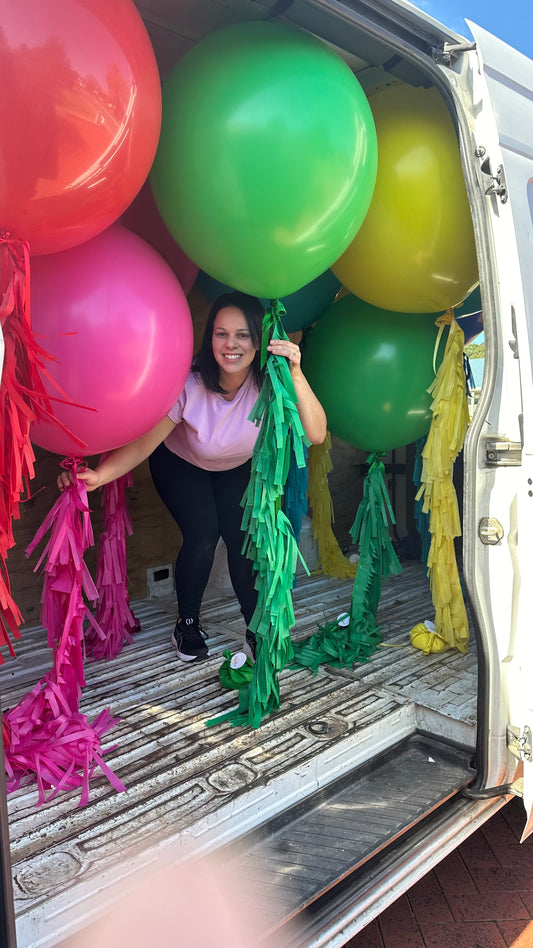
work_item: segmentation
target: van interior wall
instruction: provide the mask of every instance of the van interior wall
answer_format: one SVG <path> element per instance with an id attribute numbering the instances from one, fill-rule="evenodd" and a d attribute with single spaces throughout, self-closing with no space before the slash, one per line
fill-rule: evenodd
<path id="1" fill-rule="evenodd" d="M 128 492 L 128 501 L 134 532 L 127 542 L 127 553 L 130 600 L 147 598 L 147 570 L 173 562 L 181 544 L 181 535 L 172 518 L 160 500 L 152 483 L 147 461 L 134 471 L 133 486 Z M 21 504 L 21 518 L 13 524 L 16 546 L 9 552 L 8 567 L 13 595 L 27 624 L 39 623 L 42 577 L 33 571 L 44 544 L 27 560 L 25 550 L 58 497 L 56 482 L 60 457 L 35 446 L 35 477 L 31 483 L 31 498 Z M 334 510 L 333 530 L 341 547 L 349 546 L 351 542 L 349 531 L 362 495 L 363 475 L 366 453 L 341 441 L 333 436 L 331 455 L 333 469 L 328 477 Z M 195 352 L 199 346 L 208 312 L 209 304 L 201 292 L 193 287 L 188 297 L 195 333 Z M 91 517 L 96 543 L 102 530 L 101 493 L 90 494 Z M 96 577 L 96 546 L 86 554 L 86 561 L 92 576 Z M 96 464 L 98 458 L 88 458 L 89 466 Z"/>

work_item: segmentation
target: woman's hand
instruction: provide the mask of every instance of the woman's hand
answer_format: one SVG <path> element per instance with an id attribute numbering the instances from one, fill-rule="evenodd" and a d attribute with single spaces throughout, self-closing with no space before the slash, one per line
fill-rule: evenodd
<path id="1" fill-rule="evenodd" d="M 88 492 L 95 490 L 101 485 L 101 478 L 97 471 L 89 468 L 77 473 L 77 479 L 83 481 Z M 74 476 L 71 469 L 61 471 L 57 478 L 57 485 L 60 492 L 62 492 L 69 488 L 74 482 Z"/>
<path id="2" fill-rule="evenodd" d="M 297 399 L 297 406 L 304 430 L 311 443 L 320 444 L 324 441 L 327 431 L 327 420 L 323 407 L 309 385 L 301 368 L 301 354 L 299 346 L 288 339 L 272 339 L 267 348 L 272 354 L 285 357 L 288 361 Z"/>
<path id="3" fill-rule="evenodd" d="M 169 434 L 176 427 L 176 423 L 166 416 L 154 427 L 135 441 L 109 452 L 94 471 L 88 468 L 77 472 L 78 479 L 84 482 L 88 492 L 92 491 L 111 482 L 122 476 L 144 461 Z M 62 470 L 57 479 L 57 485 L 61 492 L 68 488 L 74 482 L 74 478 L 69 470 Z"/>
<path id="4" fill-rule="evenodd" d="M 275 355 L 283 356 L 288 360 L 291 374 L 300 369 L 301 358 L 301 354 L 299 346 L 288 339 L 271 339 L 268 347 L 268 351 Z"/>

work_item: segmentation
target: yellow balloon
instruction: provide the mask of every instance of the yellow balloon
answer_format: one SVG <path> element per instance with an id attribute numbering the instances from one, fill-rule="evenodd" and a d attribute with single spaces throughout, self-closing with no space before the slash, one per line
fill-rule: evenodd
<path id="1" fill-rule="evenodd" d="M 461 303 L 479 283 L 472 222 L 455 131 L 449 112 L 437 90 L 398 85 L 380 90 L 370 98 L 378 139 L 378 172 L 373 198 L 364 222 L 352 243 L 331 269 L 339 280 L 355 295 L 373 305 L 386 310 L 406 313 L 439 312 Z"/>
<path id="2" fill-rule="evenodd" d="M 432 653 L 441 653 L 447 650 L 448 646 L 447 642 L 435 631 L 428 629 L 424 623 L 418 623 L 410 632 L 411 644 L 416 648 L 422 650 L 425 655 Z"/>

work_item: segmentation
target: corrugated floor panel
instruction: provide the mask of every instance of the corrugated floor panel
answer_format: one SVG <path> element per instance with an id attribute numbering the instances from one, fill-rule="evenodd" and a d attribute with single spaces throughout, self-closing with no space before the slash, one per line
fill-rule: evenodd
<path id="1" fill-rule="evenodd" d="M 50 931 L 62 925 L 66 933 L 76 918 L 90 912 L 97 892 L 113 880 L 149 861 L 161 847 L 174 847 L 177 855 L 186 843 L 196 851 L 228 841 L 343 774 L 416 729 L 419 714 L 432 708 L 438 727 L 474 740 L 476 700 L 475 651 L 466 656 L 454 652 L 427 657 L 411 647 L 408 632 L 415 623 L 433 614 L 427 579 L 419 564 L 408 564 L 401 575 L 385 583 L 378 616 L 383 628 L 385 644 L 365 665 L 343 672 L 321 667 L 316 677 L 305 670 L 285 670 L 281 677 L 282 707 L 256 731 L 222 724 L 207 729 L 203 722 L 236 705 L 235 694 L 221 690 L 217 675 L 223 649 L 242 643 L 243 625 L 233 597 L 219 596 L 206 603 L 201 619 L 209 633 L 210 659 L 196 667 L 178 663 L 169 642 L 176 615 L 174 603 L 153 601 L 134 604 L 143 628 L 115 661 L 88 663 L 81 710 L 92 719 L 106 706 L 122 719 L 108 734 L 104 746 L 117 745 L 105 758 L 127 787 L 126 794 L 117 794 L 102 775 L 93 780 L 89 805 L 78 809 L 79 793 L 71 791 L 38 808 L 35 785 L 10 794 L 9 805 L 20 948 L 52 945 Z M 332 619 L 349 607 L 352 583 L 315 576 L 299 579 L 294 598 L 297 621 L 295 639 L 310 634 L 325 619 Z M 42 629 L 26 629 L 19 646 L 17 660 L 7 660 L 1 672 L 2 708 L 13 705 L 51 667 Z"/>

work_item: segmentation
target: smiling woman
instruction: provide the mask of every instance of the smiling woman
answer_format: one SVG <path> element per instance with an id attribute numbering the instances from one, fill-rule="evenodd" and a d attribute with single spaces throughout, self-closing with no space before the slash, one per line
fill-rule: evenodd
<path id="1" fill-rule="evenodd" d="M 257 593 L 251 560 L 241 552 L 243 543 L 241 502 L 250 478 L 251 460 L 259 429 L 249 418 L 258 396 L 263 376 L 260 359 L 261 334 L 264 311 L 259 300 L 239 291 L 222 295 L 212 306 L 201 345 L 182 393 L 165 418 L 143 437 L 109 454 L 95 470 L 88 470 L 78 475 L 90 491 L 117 478 L 150 457 L 150 470 L 157 491 L 178 525 L 184 538 L 175 567 L 176 591 L 179 616 L 172 638 L 177 657 L 186 662 L 207 658 L 208 650 L 199 620 L 202 599 L 210 574 L 218 541 L 221 536 L 227 548 L 229 572 L 245 623 L 249 625 L 257 603 Z M 270 353 L 287 358 L 298 403 L 298 411 L 306 434 L 311 442 L 322 442 L 326 434 L 326 418 L 322 407 L 309 386 L 301 370 L 299 346 L 287 339 L 272 339 L 268 346 Z M 65 471 L 57 479 L 61 490 L 71 483 L 71 475 Z M 255 650 L 255 637 L 247 631 L 246 639 L 252 658 Z"/>

